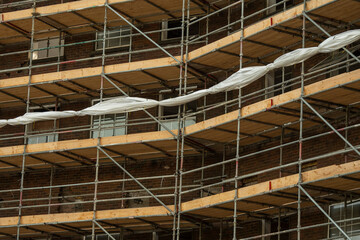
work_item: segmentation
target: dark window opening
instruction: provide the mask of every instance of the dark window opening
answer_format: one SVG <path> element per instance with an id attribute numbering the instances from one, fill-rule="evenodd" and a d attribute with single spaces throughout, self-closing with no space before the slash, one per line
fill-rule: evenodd
<path id="1" fill-rule="evenodd" d="M 294 5 L 294 0 L 288 0 L 285 4 L 285 9 L 287 9 Z M 284 10 L 284 3 L 280 4 L 276 6 L 276 11 L 278 12 L 282 10 Z M 284 0 L 276 0 L 276 3 L 279 3 L 283 1 Z"/>
<path id="2" fill-rule="evenodd" d="M 292 78 L 292 67 L 285 67 L 284 70 L 284 74 L 282 69 L 279 69 L 275 70 L 274 75 L 274 86 L 275 84 L 274 91 L 274 96 L 279 95 L 283 93 L 289 92 L 291 89 L 291 84 L 292 83 L 286 82 Z M 280 83 L 285 82 L 282 84 Z"/>
<path id="3" fill-rule="evenodd" d="M 173 30 L 170 30 L 162 32 L 162 40 L 178 39 L 181 38 L 182 34 L 182 30 L 181 28 L 182 24 L 182 20 L 180 19 L 181 20 L 176 20 L 164 21 L 162 24 L 162 30 L 172 29 Z M 198 35 L 200 27 L 199 26 L 199 22 L 190 25 L 189 30 L 189 37 Z M 185 23 L 184 30 L 184 34 L 186 37 L 187 32 L 186 29 L 187 27 Z M 173 29 L 174 28 L 175 28 L 177 29 Z"/>

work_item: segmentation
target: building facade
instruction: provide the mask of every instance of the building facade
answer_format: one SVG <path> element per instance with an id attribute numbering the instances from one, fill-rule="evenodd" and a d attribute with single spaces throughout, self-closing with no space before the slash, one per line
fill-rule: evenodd
<path id="1" fill-rule="evenodd" d="M 43 113 L 71 113 L 110 101 L 135 98 L 161 101 L 211 89 L 245 68 L 270 65 L 279 57 L 298 49 L 316 47 L 331 36 L 359 29 L 360 2 L 352 0 L 269 0 L 265 1 L 255 0 L 81 0 L 77 1 L 43 0 L 4 1 L 0 3 L 0 126 L 0 239 L 218 239 L 360 239 L 360 107 L 360 47 L 358 38 L 339 48 L 316 54 L 289 65 L 271 69 L 244 87 L 216 92 L 179 104 L 113 112 L 74 115 L 62 118 L 40 117 L 30 121 L 26 116 L 39 116 Z"/>

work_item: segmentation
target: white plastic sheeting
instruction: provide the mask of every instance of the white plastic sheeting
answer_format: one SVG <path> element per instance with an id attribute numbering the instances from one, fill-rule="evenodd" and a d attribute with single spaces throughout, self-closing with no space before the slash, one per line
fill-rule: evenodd
<path id="1" fill-rule="evenodd" d="M 269 70 L 268 70 L 267 66 L 254 66 L 256 67 L 251 67 L 243 68 L 238 71 L 225 80 L 209 88 L 208 91 L 209 94 L 214 94 L 241 88 L 246 86 L 252 82 L 260 78 L 266 74 Z"/>
<path id="2" fill-rule="evenodd" d="M 328 38 L 321 43 L 320 43 L 318 47 L 320 53 L 328 53 L 334 51 L 354 42 L 360 39 L 360 29 L 354 29 L 356 30 L 351 30 L 332 36 Z"/>
<path id="3" fill-rule="evenodd" d="M 0 120 L 0 128 L 1 128 L 7 125 L 8 120 Z"/>
<path id="4" fill-rule="evenodd" d="M 191 93 L 187 95 L 181 96 L 174 98 L 167 99 L 165 100 L 159 101 L 159 105 L 169 107 L 178 106 L 198 99 L 204 96 L 208 95 L 208 89 L 201 89 L 203 90 L 196 91 Z"/>
<path id="5" fill-rule="evenodd" d="M 272 63 L 267 65 L 268 69 L 271 70 L 278 68 L 283 67 L 294 65 L 299 63 L 319 53 L 319 48 L 317 47 L 313 47 L 311 48 L 300 48 L 285 54 L 279 57 Z"/>
<path id="6" fill-rule="evenodd" d="M 101 102 L 82 110 L 77 113 L 80 115 L 97 115 L 112 114 L 128 112 L 138 111 L 140 110 L 157 106 L 159 102 L 155 100 L 135 97 L 120 97 Z"/>
<path id="7" fill-rule="evenodd" d="M 5 120 L 0 120 L 0 127 L 7 125 L 15 125 L 28 124 L 36 121 L 47 120 L 51 120 L 68 117 L 90 115 L 97 115 L 112 114 L 136 111 L 154 107 L 159 105 L 168 107 L 181 105 L 195 100 L 210 94 L 214 94 L 218 93 L 242 88 L 260 78 L 270 71 L 277 68 L 293 65 L 301 62 L 313 56 L 318 53 L 328 53 L 339 49 L 360 39 L 360 29 L 344 32 L 330 37 L 322 42 L 318 47 L 302 48 L 287 53 L 277 58 L 274 62 L 264 66 L 259 66 L 243 68 L 238 71 L 225 80 L 207 89 L 196 91 L 187 95 L 159 101 L 149 99 L 134 97 L 120 97 L 101 102 L 95 105 L 77 112 L 73 111 L 56 111 L 27 113 L 24 115 L 13 119 Z"/>
<path id="8" fill-rule="evenodd" d="M 10 125 L 16 125 L 27 124 L 38 121 L 49 120 L 53 120 L 62 118 L 73 117 L 77 115 L 77 111 L 50 111 L 46 112 L 33 112 L 27 113 L 22 116 L 20 116 L 16 118 L 7 120 L 7 124 Z"/>

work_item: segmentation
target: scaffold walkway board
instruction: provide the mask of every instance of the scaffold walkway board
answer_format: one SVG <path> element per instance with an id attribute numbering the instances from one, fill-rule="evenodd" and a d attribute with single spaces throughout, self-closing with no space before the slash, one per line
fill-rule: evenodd
<path id="1" fill-rule="evenodd" d="M 12 107 L 24 104 L 18 99 L 26 99 L 28 85 L 37 85 L 30 91 L 30 98 L 34 104 L 42 104 L 46 102 L 56 101 L 57 96 L 70 101 L 86 97 L 91 92 L 95 98 L 98 93 L 96 90 L 100 88 L 100 76 L 102 72 L 102 66 L 96 67 L 68 70 L 34 75 L 4 79 L 0 81 L 0 107 Z M 296 33 L 296 29 L 302 29 L 302 21 L 300 17 L 304 9 L 303 5 L 299 5 L 248 26 L 244 30 L 243 52 L 244 60 L 244 65 L 258 65 L 257 58 L 264 62 L 271 62 L 282 54 L 284 49 L 293 50 L 301 47 L 301 35 Z M 179 64 L 180 56 L 175 56 L 175 60 L 171 57 L 161 57 L 155 59 L 110 65 L 105 66 L 104 73 L 113 80 L 115 84 L 126 89 L 130 88 L 134 91 L 142 92 L 154 89 L 172 88 L 178 86 L 179 78 Z M 238 61 L 240 49 L 239 43 L 241 32 L 236 32 L 228 36 L 207 45 L 194 50 L 188 53 L 188 75 L 187 84 L 190 85 L 203 82 L 204 78 L 202 73 L 213 69 L 230 69 L 238 66 Z M 324 0 L 320 1 L 312 0 L 306 3 L 306 11 L 311 12 L 314 20 L 320 20 L 320 16 L 350 22 L 357 20 L 360 7 L 355 1 L 346 0 L 336 1 Z M 108 81 L 104 81 L 103 91 L 104 96 L 114 94 L 119 91 Z M 324 39 L 315 34 L 313 38 L 306 38 L 306 47 L 315 46 Z M 343 9 L 348 9 L 345 15 L 339 8 L 340 3 Z M 56 11 L 56 6 L 45 7 Z M 96 6 L 86 11 L 96 11 Z M 67 3 L 71 6 L 76 6 L 76 3 Z M 68 19 L 59 14 L 60 19 Z M 68 9 L 67 15 L 71 13 L 71 8 Z M 85 4 L 83 0 L 78 3 Z M 137 0 L 132 4 L 137 4 Z M 63 62 L 70 65 L 74 64 Z"/>
<path id="2" fill-rule="evenodd" d="M 111 7 L 128 19 L 134 19 L 136 23 L 142 24 L 148 22 L 152 22 L 170 18 L 181 18 L 182 14 L 182 2 L 175 0 L 156 0 L 156 2 L 141 0 L 132 1 L 126 0 L 83 0 L 34 8 L 35 12 L 32 8 L 28 9 L 4 13 L 0 14 L 2 24 L 0 26 L 0 43 L 3 44 L 29 40 L 32 27 L 32 17 L 35 16 L 36 21 L 35 30 L 36 34 L 35 39 L 41 39 L 56 36 L 59 28 L 71 35 L 82 33 L 91 32 L 102 29 L 101 23 L 104 21 L 104 8 L 106 3 Z M 115 13 L 109 12 L 107 17 L 108 19 L 108 27 L 114 27 L 126 24 Z M 191 2 L 190 4 L 191 14 L 199 14 L 204 13 L 203 7 Z"/>
<path id="3" fill-rule="evenodd" d="M 269 215 L 278 213 L 278 207 L 282 207 L 285 211 L 296 211 L 297 203 L 296 197 L 299 175 L 295 174 L 284 177 L 256 184 L 238 189 L 237 195 L 238 201 L 237 207 L 238 215 L 238 219 L 245 220 L 261 214 Z M 302 173 L 302 186 L 310 192 L 312 197 L 318 199 L 318 203 L 322 201 L 322 197 L 328 198 L 335 192 L 345 192 L 359 195 L 360 165 L 360 161 L 356 161 L 337 165 L 333 165 L 326 167 L 308 171 Z M 144 230 L 150 230 L 153 228 L 152 223 L 164 229 L 171 229 L 173 218 L 167 209 L 163 207 L 144 207 L 140 208 L 119 209 L 96 211 L 96 218 L 110 233 L 112 229 L 119 227 L 135 231 Z M 21 228 L 21 232 L 22 236 L 26 236 L 39 235 L 39 232 L 58 234 L 72 234 L 65 231 L 62 226 L 85 233 L 91 229 L 93 217 L 93 212 L 78 212 L 74 213 L 61 213 L 42 215 L 21 216 L 20 226 L 26 226 L 29 228 Z M 181 228 L 192 227 L 196 227 L 194 222 L 186 220 L 186 215 L 195 216 L 205 222 L 233 216 L 233 201 L 235 194 L 234 190 L 206 197 L 197 199 L 182 203 L 181 210 L 184 217 L 181 222 Z M 0 219 L 0 235 L 15 235 L 18 221 L 18 217 L 6 217 Z M 302 199 L 301 207 L 312 206 L 312 202 L 303 195 Z M 325 191 L 330 189 L 332 190 L 330 193 Z M 173 210 L 173 205 L 168 207 Z M 252 212 L 251 216 L 246 212 Z M 147 223 L 141 219 L 147 220 Z"/>
<path id="4" fill-rule="evenodd" d="M 247 145 L 281 135 L 281 125 L 287 124 L 286 131 L 299 131 L 299 126 L 298 122 L 300 109 L 301 88 L 291 91 L 241 108 L 241 114 L 240 145 Z M 19 170 L 24 153 L 26 157 L 26 167 L 37 168 L 48 168 L 54 164 L 61 167 L 83 164 L 95 164 L 98 143 L 98 139 L 76 139 L 63 141 L 35 144 L 13 146 L 0 148 L 0 155 L 2 159 L 0 166 L 2 171 Z M 353 105 L 354 110 L 358 109 L 357 105 L 360 101 L 360 80 L 360 69 L 339 75 L 305 86 L 303 96 L 309 103 L 314 104 L 314 108 L 325 116 L 331 118 L 336 113 L 337 118 L 345 117 L 344 112 L 335 107 Z M 138 160 L 162 158 L 176 155 L 177 143 L 175 138 L 169 131 L 157 131 L 100 138 L 99 144 L 106 149 L 113 158 L 120 160 L 125 156 Z M 184 129 L 185 138 L 194 139 L 202 142 L 205 146 L 214 143 L 229 144 L 236 140 L 237 119 L 239 112 L 237 110 L 189 126 Z M 317 116 L 308 111 L 304 113 L 303 129 L 307 129 L 324 123 Z M 195 154 L 197 149 L 185 140 L 184 155 Z M 100 157 L 101 162 L 111 161 L 102 153 Z M 327 116 L 325 110 L 332 108 L 332 115 Z M 177 135 L 177 130 L 173 130 L 173 134 Z M 62 155 L 56 155 L 59 151 Z M 75 162 L 73 156 L 77 156 Z"/>

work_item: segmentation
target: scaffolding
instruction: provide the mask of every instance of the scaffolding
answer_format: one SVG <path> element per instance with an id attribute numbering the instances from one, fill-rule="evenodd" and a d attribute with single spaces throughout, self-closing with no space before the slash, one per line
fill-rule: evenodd
<path id="1" fill-rule="evenodd" d="M 114 136 L 102 137 L 100 132 L 120 126 L 105 126 L 105 116 L 98 117 L 98 125 L 60 126 L 57 119 L 53 123 L 52 134 L 62 135 L 73 134 L 73 139 L 33 144 L 29 142 L 30 137 L 50 135 L 48 131 L 30 129 L 29 124 L 16 133 L 0 132 L 0 142 L 7 145 L 0 148 L 0 173 L 19 172 L 19 188 L 0 188 L 0 239 L 19 239 L 28 237 L 32 239 L 97 239 L 98 235 L 105 234 L 111 239 L 116 240 L 114 233 L 119 233 L 119 239 L 138 234 L 151 234 L 153 240 L 161 238 L 179 240 L 189 232 L 196 231 L 197 239 L 205 238 L 205 230 L 217 231 L 218 239 L 280 239 L 287 234 L 295 234 L 294 239 L 308 239 L 301 234 L 316 228 L 333 226 L 339 233 L 338 238 L 351 239 L 353 233 L 347 227 L 360 218 L 355 216 L 344 219 L 333 219 L 325 207 L 335 203 L 350 204 L 360 197 L 360 141 L 355 135 L 359 133 L 360 73 L 359 66 L 360 60 L 354 46 L 343 47 L 344 59 L 310 70 L 304 61 L 296 68 L 297 76 L 286 79 L 286 68 L 282 67 L 280 83 L 225 93 L 222 101 L 215 101 L 203 96 L 203 105 L 191 112 L 186 105 L 179 106 L 175 115 L 178 127 L 174 129 L 165 124 L 164 117 L 151 110 L 143 110 L 141 117 L 120 122 L 125 128 L 157 125 L 160 130 Z M 315 46 L 326 38 L 343 31 L 358 28 L 360 5 L 357 1 L 343 0 L 276 1 L 263 7 L 263 1 L 246 1 L 162 0 L 156 1 L 92 0 L 72 1 L 56 4 L 42 0 L 31 0 L 3 4 L 0 9 L 10 9 L 0 15 L 0 55 L 5 67 L 0 70 L 0 104 L 2 108 L 25 107 L 26 114 L 36 107 L 42 110 L 51 110 L 53 103 L 56 111 L 60 102 L 71 104 L 77 101 L 105 99 L 120 95 L 127 96 L 154 95 L 162 91 L 182 96 L 198 88 L 207 88 L 246 66 L 265 65 L 281 55 L 294 49 Z M 53 184 L 55 172 L 83 168 L 93 168 L 94 181 Z M 68 60 L 61 57 L 61 49 L 88 45 L 102 46 L 92 56 Z M 342 147 L 313 154 L 304 151 L 304 144 L 312 144 L 334 136 L 342 140 Z M 131 30 L 120 38 L 129 38 L 129 47 L 118 52 L 107 48 L 108 41 L 119 38 L 110 35 L 112 29 L 126 26 Z M 151 161 L 162 162 L 174 172 L 164 174 L 137 174 L 135 166 Z M 50 175 L 49 184 L 38 186 L 27 186 L 27 175 L 47 170 Z M 255 167 L 250 171 L 243 166 L 274 152 L 278 155 L 276 165 Z M 68 202 L 53 193 L 69 187 L 92 189 L 83 194 L 72 193 L 66 197 L 83 200 Z M 303 214 L 310 209 L 320 211 L 326 220 L 320 223 L 304 223 Z M 99 176 L 103 166 L 115 166 L 122 172 L 117 178 L 101 180 Z M 50 63 L 33 59 L 36 52 L 59 50 L 56 60 Z M 242 225 L 258 221 L 262 224 L 261 234 L 243 234 Z M 28 56 L 26 66 L 8 68 L 4 61 L 13 57 Z M 158 42 L 153 35 L 168 33 L 172 31 L 182 32 L 176 41 Z M 56 46 L 36 47 L 36 40 L 60 36 Z M 147 24 L 159 25 L 177 19 L 181 26 L 146 30 Z M 125 201 L 140 199 L 153 202 L 147 207 L 126 207 Z M 88 210 L 55 213 L 54 208 L 76 205 Z M 62 42 L 69 39 L 95 33 L 104 37 L 88 40 Z M 289 216 L 296 216 L 296 223 L 284 229 L 280 223 Z M 277 219 L 276 231 L 267 231 L 265 222 L 270 219 Z M 146 40 L 149 45 L 133 50 L 133 43 L 138 39 Z M 47 197 L 23 197 L 31 191 L 42 191 Z M 191 36 L 191 28 L 196 25 L 203 26 L 197 34 Z M 328 161 L 315 170 L 311 164 L 320 160 Z M 45 208 L 46 214 L 23 214 L 29 210 L 42 212 Z M 105 189 L 101 186 L 119 184 L 120 188 Z M 225 16 L 224 23 L 211 22 L 220 16 Z M 89 133 L 88 138 L 76 139 L 77 134 Z M 202 120 L 189 126 L 188 120 L 195 118 Z M 16 45 L 25 42 L 28 48 L 20 49 Z M 160 187 L 151 185 L 152 181 L 161 182 Z M 344 161 L 330 162 L 335 158 L 344 158 Z M 264 181 L 253 180 L 265 174 Z M 170 182 L 171 186 L 163 186 L 163 181 Z M 12 200 L 5 197 L 10 194 L 16 197 Z M 24 10 L 11 9 L 24 6 Z M 213 194 L 211 189 L 221 189 Z M 90 135 L 97 131 L 97 138 Z"/>

